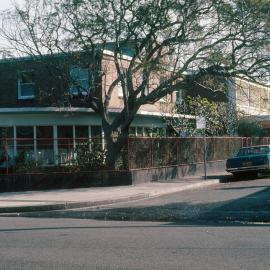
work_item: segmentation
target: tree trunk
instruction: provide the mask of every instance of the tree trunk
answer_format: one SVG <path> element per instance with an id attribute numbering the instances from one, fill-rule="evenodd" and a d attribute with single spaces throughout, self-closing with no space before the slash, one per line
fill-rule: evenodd
<path id="1" fill-rule="evenodd" d="M 128 134 L 120 134 L 119 136 L 115 137 L 107 137 L 105 138 L 107 154 L 106 157 L 106 167 L 111 170 L 124 169 L 128 169 Z"/>

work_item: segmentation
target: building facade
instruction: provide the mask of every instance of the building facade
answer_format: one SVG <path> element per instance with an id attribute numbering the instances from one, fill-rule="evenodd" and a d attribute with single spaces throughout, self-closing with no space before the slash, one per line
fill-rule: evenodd
<path id="1" fill-rule="evenodd" d="M 66 162 L 71 149 L 75 149 L 76 145 L 80 140 L 102 138 L 103 134 L 101 123 L 101 117 L 90 108 L 83 99 L 91 89 L 91 84 L 100 85 L 100 91 L 107 91 L 117 75 L 112 55 L 108 51 L 96 57 L 91 66 L 84 64 L 84 57 L 78 57 L 68 62 L 63 56 L 43 59 L 20 58 L 9 60 L 0 60 L 0 139 L 2 146 L 7 144 L 8 155 L 13 160 L 23 154 L 32 159 L 41 161 L 46 164 L 57 164 Z M 145 136 L 150 135 L 153 129 L 165 132 L 165 125 L 157 105 L 144 105 L 139 110 L 130 128 L 131 135 Z M 120 83 L 113 92 L 109 107 L 110 117 L 114 117 L 123 107 L 123 92 Z M 129 62 L 128 55 L 123 62 Z"/>
<path id="2" fill-rule="evenodd" d="M 230 84 L 229 83 L 228 92 L 229 102 L 234 105 L 237 111 L 241 112 L 245 115 L 252 117 L 260 122 L 263 128 L 267 131 L 267 135 L 270 136 L 270 86 L 268 85 L 257 83 L 250 80 L 245 79 L 241 78 L 234 78 Z"/>

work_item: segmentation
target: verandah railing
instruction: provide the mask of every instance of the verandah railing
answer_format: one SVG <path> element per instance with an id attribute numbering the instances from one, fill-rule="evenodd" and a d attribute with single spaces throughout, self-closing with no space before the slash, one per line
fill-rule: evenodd
<path id="1" fill-rule="evenodd" d="M 0 139 L 0 167 L 1 173 L 8 174 L 15 172 L 27 172 L 40 171 L 40 167 L 50 169 L 50 171 L 57 171 L 61 168 L 66 171 L 87 170 L 107 170 L 105 164 L 103 165 L 106 154 L 106 140 L 99 138 L 82 138 L 34 139 L 30 138 L 18 139 Z M 129 137 L 126 141 L 116 165 L 116 170 L 127 170 L 186 164 L 198 163 L 203 162 L 203 138 L 199 137 L 179 138 L 160 138 L 138 137 Z M 231 156 L 238 151 L 240 147 L 253 145 L 266 144 L 270 144 L 270 137 L 256 138 L 228 137 L 206 137 L 207 152 L 206 155 L 207 161 L 213 161 L 224 160 Z M 87 156 L 92 155 L 91 160 Z"/>

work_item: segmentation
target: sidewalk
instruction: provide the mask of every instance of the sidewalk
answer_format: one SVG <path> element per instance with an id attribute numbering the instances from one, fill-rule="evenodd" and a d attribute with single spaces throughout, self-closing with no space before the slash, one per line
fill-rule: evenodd
<path id="1" fill-rule="evenodd" d="M 71 189 L 39 191 L 16 192 L 6 193 L 0 193 L 0 213 L 30 212 L 35 211 L 45 211 L 76 208 L 87 207 L 102 205 L 106 205 L 119 202 L 125 202 L 149 198 L 155 197 L 187 190 L 201 188 L 220 183 L 220 179 L 205 180 L 201 177 L 193 178 L 188 177 L 174 180 L 170 182 L 168 181 L 154 182 L 137 185 L 128 186 L 106 187 Z"/>

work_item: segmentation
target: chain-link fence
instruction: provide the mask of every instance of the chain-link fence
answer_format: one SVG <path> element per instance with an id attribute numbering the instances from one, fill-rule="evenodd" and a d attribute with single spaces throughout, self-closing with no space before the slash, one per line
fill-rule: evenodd
<path id="1" fill-rule="evenodd" d="M 5 174 L 16 173 L 65 172 L 88 171 L 111 170 L 106 163 L 108 153 L 108 149 L 105 138 L 98 137 L 96 138 L 81 138 L 35 139 L 31 138 L 17 139 L 4 139 L 0 140 L 0 173 Z M 180 165 L 196 163 L 201 163 L 204 159 L 204 138 L 200 137 L 178 138 L 160 138 L 138 137 L 130 137 L 123 141 L 123 145 L 116 158 L 113 170 L 128 170 L 144 168 L 153 168 L 165 166 Z M 215 161 L 224 160 L 234 155 L 241 147 L 255 145 L 270 144 L 270 137 L 258 138 L 226 137 L 206 137 L 206 161 Z"/>
<path id="2" fill-rule="evenodd" d="M 135 137 L 129 139 L 129 169 L 149 168 L 153 167 L 190 164 L 195 163 L 199 163 L 204 161 L 204 138 L 200 137 L 180 138 L 141 138 Z M 206 161 L 217 161 L 224 160 L 234 155 L 241 147 L 248 146 L 266 144 L 270 143 L 270 137 L 257 138 L 227 137 L 206 137 Z"/>

